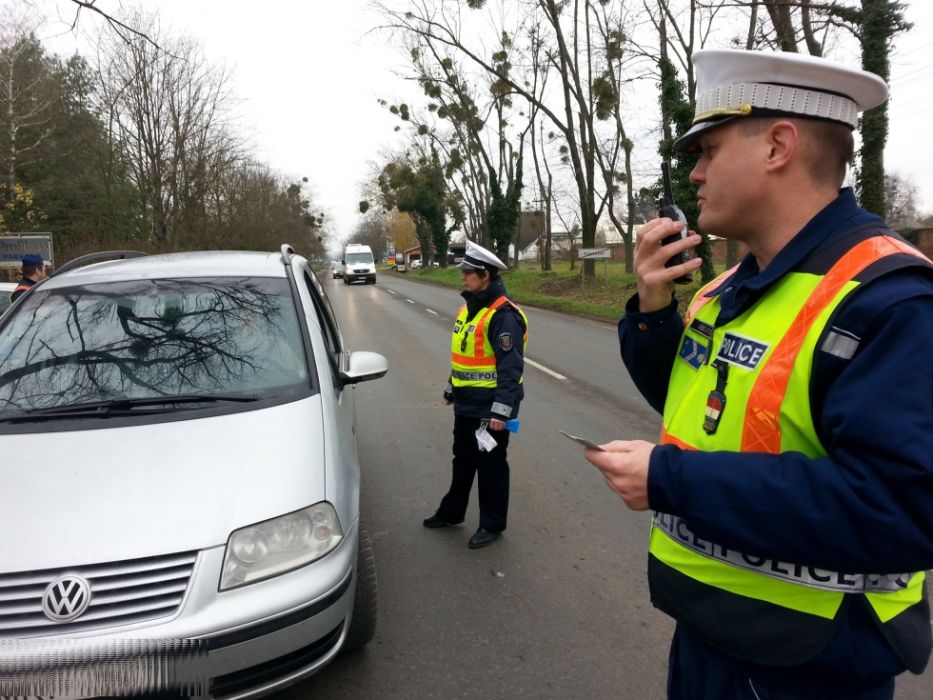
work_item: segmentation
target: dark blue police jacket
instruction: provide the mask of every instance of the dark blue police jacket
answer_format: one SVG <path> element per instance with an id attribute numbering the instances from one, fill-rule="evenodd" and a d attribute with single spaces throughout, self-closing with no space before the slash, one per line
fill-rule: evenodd
<path id="1" fill-rule="evenodd" d="M 10 300 L 11 304 L 28 291 L 28 289 L 23 289 L 20 287 L 25 287 L 30 288 L 38 282 L 26 277 L 22 277 L 17 284 L 17 288 L 11 293 Z"/>
<path id="2" fill-rule="evenodd" d="M 819 350 L 814 361 L 810 400 L 816 429 L 829 457 L 812 460 L 798 453 L 779 454 L 685 452 L 672 445 L 656 446 L 651 455 L 648 482 L 650 507 L 684 517 L 699 537 L 762 556 L 843 571 L 874 572 L 918 571 L 933 568 L 933 311 L 933 277 L 930 268 L 910 267 L 885 274 L 857 289 L 838 311 L 831 325 L 862 339 L 857 353 L 845 360 Z M 787 689 L 848 686 L 865 688 L 905 669 L 859 598 L 842 613 L 839 632 L 818 657 L 795 669 L 777 671 L 725 658 L 688 634 L 685 641 L 699 654 L 735 665 L 740 672 Z M 885 227 L 881 219 L 859 207 L 847 187 L 785 246 L 761 274 L 753 255 L 746 256 L 733 276 L 720 285 L 721 324 L 745 312 L 778 280 L 824 244 L 863 226 Z M 675 304 L 648 314 L 638 313 L 638 297 L 631 299 L 618 328 L 622 358 L 638 388 L 658 413 L 663 411 L 669 376 L 684 325 Z"/>

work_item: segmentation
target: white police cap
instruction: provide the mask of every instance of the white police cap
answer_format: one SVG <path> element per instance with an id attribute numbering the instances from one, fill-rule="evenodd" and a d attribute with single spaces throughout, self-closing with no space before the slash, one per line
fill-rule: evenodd
<path id="1" fill-rule="evenodd" d="M 724 123 L 748 116 L 789 116 L 837 122 L 854 129 L 857 125 L 859 112 L 878 106 L 886 100 L 888 92 L 886 83 L 878 75 L 856 68 L 852 68 L 817 57 L 787 52 L 769 52 L 738 50 L 700 50 L 693 55 L 697 84 L 696 112 L 692 127 L 674 143 L 674 150 L 683 152 L 693 150 L 700 134 Z"/>
<path id="2" fill-rule="evenodd" d="M 483 247 L 473 242 L 468 240 L 466 244 L 466 250 L 464 259 L 456 266 L 462 270 L 480 269 L 495 270 L 504 270 L 508 268 L 495 254 Z"/>

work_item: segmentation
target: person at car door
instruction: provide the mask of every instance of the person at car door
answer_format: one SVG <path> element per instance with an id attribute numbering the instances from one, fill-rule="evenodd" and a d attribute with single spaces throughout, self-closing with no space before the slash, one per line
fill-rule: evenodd
<path id="1" fill-rule="evenodd" d="M 22 257 L 21 263 L 22 265 L 22 276 L 17 285 L 11 294 L 10 300 L 11 304 L 28 291 L 37 283 L 47 278 L 47 274 L 45 270 L 45 264 L 42 256 L 38 254 L 27 254 Z"/>
<path id="2" fill-rule="evenodd" d="M 639 390 L 662 416 L 660 444 L 619 440 L 584 453 L 632 510 L 655 509 L 648 549 L 648 576 L 652 603 L 677 621 L 669 662 L 668 697 L 677 700 L 784 699 L 891 700 L 899 672 L 922 673 L 931 652 L 930 612 L 924 571 L 933 565 L 933 353 L 933 265 L 858 203 L 851 189 L 843 187 L 859 113 L 885 102 L 888 88 L 878 76 L 807 55 L 743 51 L 701 51 L 694 55 L 697 80 L 697 112 L 692 128 L 674 144 L 677 151 L 700 151 L 690 181 L 698 185 L 699 225 L 705 232 L 746 243 L 750 254 L 697 293 L 682 319 L 673 293 L 675 278 L 699 266 L 699 259 L 666 268 L 673 255 L 700 242 L 696 234 L 665 246 L 662 240 L 682 230 L 684 223 L 658 217 L 640 229 L 635 254 L 637 289 L 618 328 L 623 359 Z"/>
<path id="3" fill-rule="evenodd" d="M 507 451 L 510 435 L 505 422 L 517 417 L 523 395 L 523 358 L 527 341 L 528 320 L 521 308 L 509 299 L 499 273 L 507 266 L 489 250 L 468 241 L 465 258 L 459 265 L 465 290 L 461 293 L 466 302 L 460 310 L 454 324 L 451 345 L 451 375 L 444 391 L 444 401 L 454 407 L 453 453 L 451 486 L 434 514 L 423 521 L 424 527 L 437 528 L 458 524 L 464 521 L 474 476 L 478 480 L 479 526 L 468 542 L 470 549 L 490 545 L 506 529 L 509 498 L 509 469 Z M 494 443 L 485 442 L 491 436 Z"/>

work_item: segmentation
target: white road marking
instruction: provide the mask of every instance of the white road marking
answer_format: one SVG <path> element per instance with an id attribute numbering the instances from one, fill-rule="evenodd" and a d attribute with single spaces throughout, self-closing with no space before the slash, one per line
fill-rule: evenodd
<path id="1" fill-rule="evenodd" d="M 546 373 L 559 380 L 563 381 L 567 381 L 567 377 L 540 364 L 527 358 L 524 358 L 524 362 Z"/>
<path id="2" fill-rule="evenodd" d="M 393 295 L 397 293 L 394 290 L 390 289 L 386 289 L 386 291 Z"/>
<path id="3" fill-rule="evenodd" d="M 433 315 L 438 315 L 438 312 L 435 311 L 429 308 L 424 309 L 429 313 Z"/>
<path id="4" fill-rule="evenodd" d="M 417 303 L 416 302 L 410 299 L 406 299 L 407 302 L 413 304 Z"/>

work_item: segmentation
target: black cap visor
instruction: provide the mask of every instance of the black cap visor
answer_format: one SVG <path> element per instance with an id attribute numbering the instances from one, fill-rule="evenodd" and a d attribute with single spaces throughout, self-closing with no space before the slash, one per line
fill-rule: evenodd
<path id="1" fill-rule="evenodd" d="M 718 127 L 743 117 L 742 115 L 734 115 L 715 120 L 702 122 L 694 125 L 684 134 L 673 143 L 672 147 L 675 152 L 682 153 L 692 153 L 698 151 L 698 142 L 703 133 L 707 132 L 714 128 Z"/>
<path id="2" fill-rule="evenodd" d="M 461 270 L 468 271 L 474 271 L 479 270 L 486 269 L 484 265 L 478 264 L 480 265 L 473 264 L 465 260 L 464 260 L 457 264 L 457 268 Z"/>

